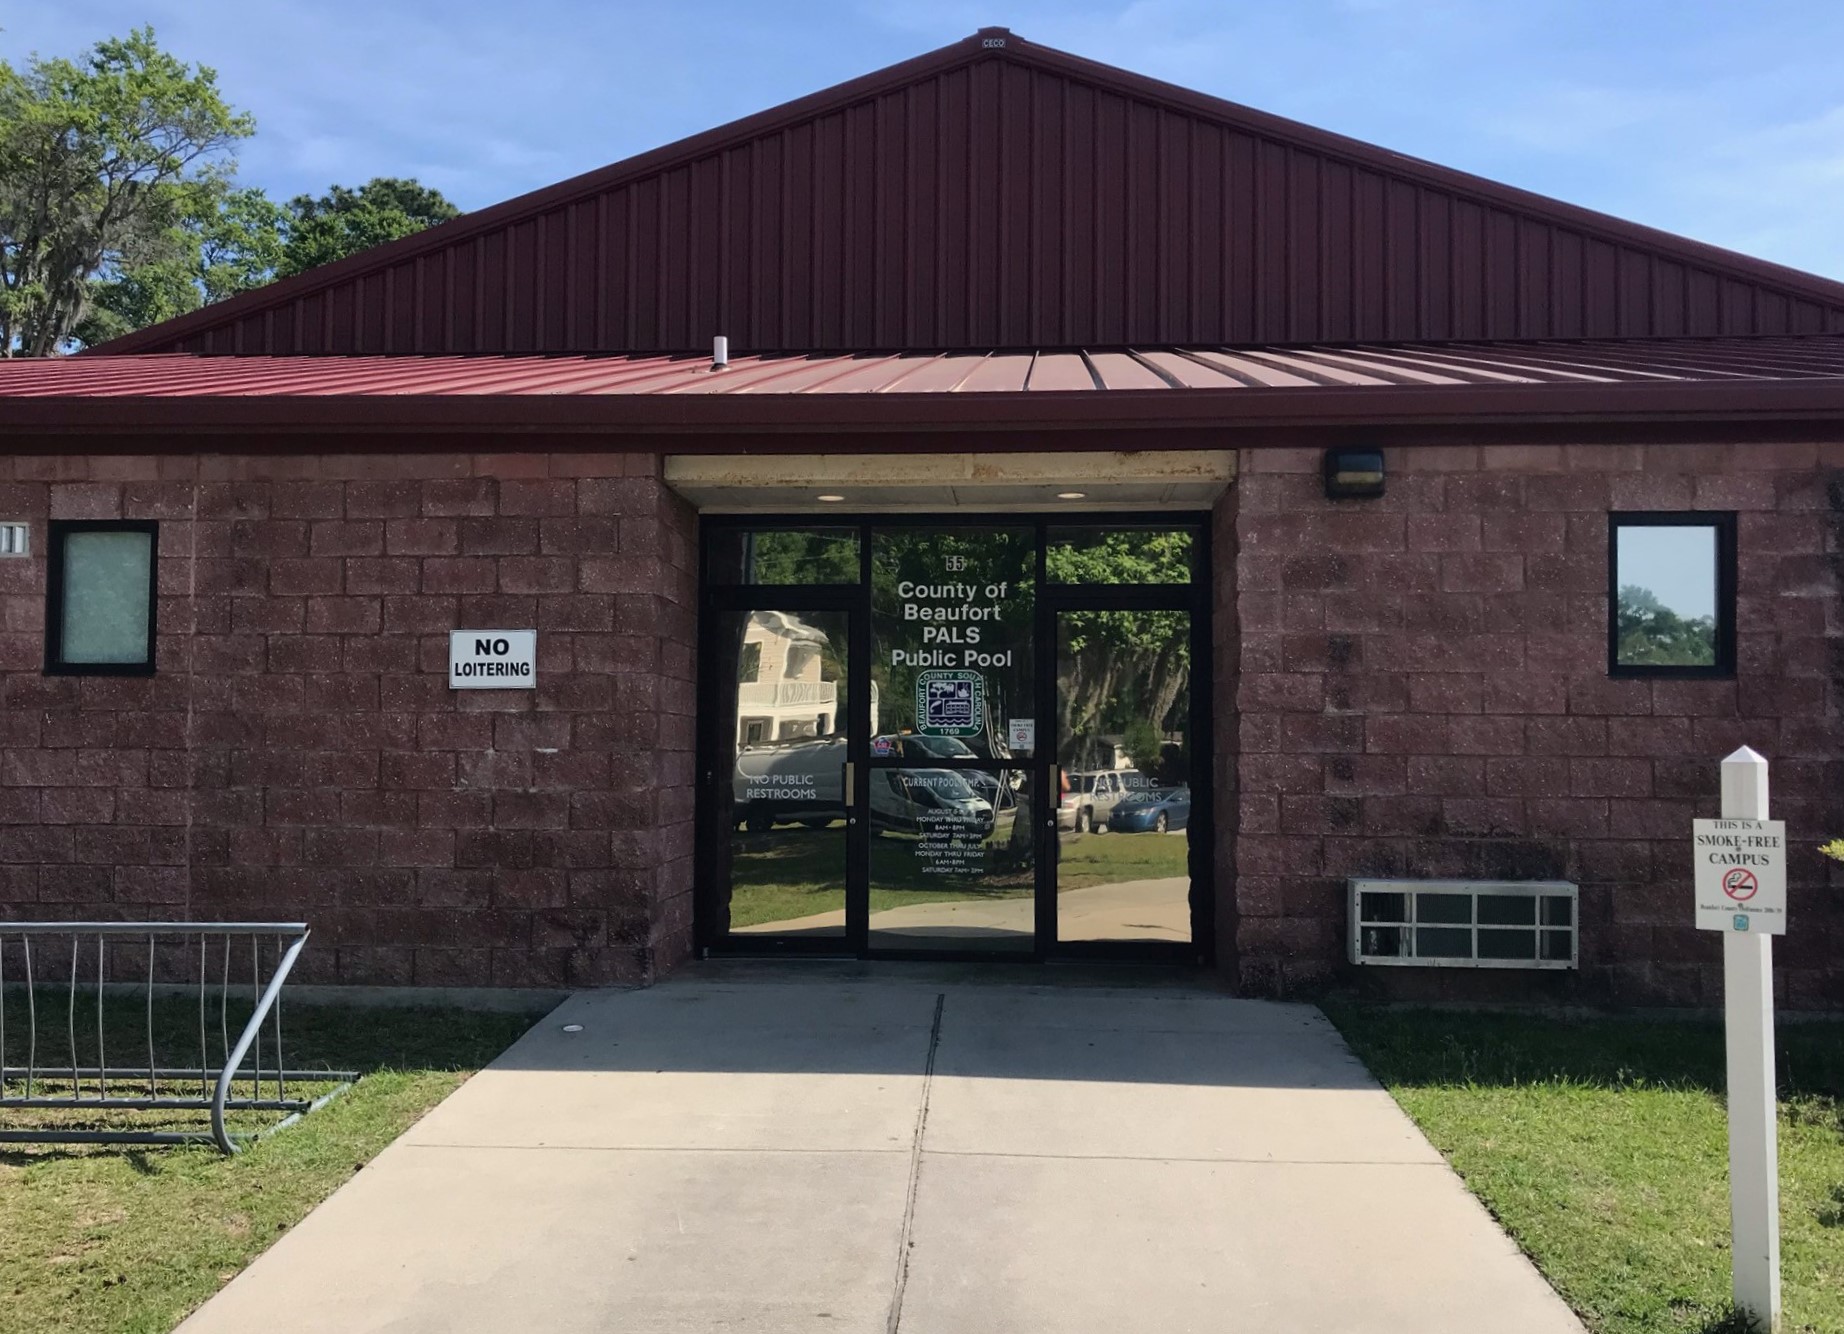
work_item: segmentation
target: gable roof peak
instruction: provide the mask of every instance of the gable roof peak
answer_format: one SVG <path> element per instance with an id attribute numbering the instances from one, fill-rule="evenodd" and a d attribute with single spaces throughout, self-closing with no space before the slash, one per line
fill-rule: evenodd
<path id="1" fill-rule="evenodd" d="M 1028 41 L 992 25 L 941 48 L 110 342 L 98 352 L 356 353 L 691 352 L 723 332 L 739 352 L 909 348 L 1750 335 L 1844 330 L 1844 284 L 1600 214 Z"/>

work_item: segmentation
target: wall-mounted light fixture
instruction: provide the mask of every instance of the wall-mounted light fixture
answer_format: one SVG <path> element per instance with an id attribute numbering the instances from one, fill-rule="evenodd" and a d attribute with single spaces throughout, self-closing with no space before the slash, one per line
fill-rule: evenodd
<path id="1" fill-rule="evenodd" d="M 22 557 L 29 554 L 29 544 L 30 526 L 24 522 L 0 522 L 0 557 Z"/>
<path id="2" fill-rule="evenodd" d="M 1376 497 L 1384 494 L 1385 481 L 1383 456 L 1380 450 L 1366 449 L 1333 449 L 1326 452 L 1324 458 L 1324 494 L 1331 499 Z"/>

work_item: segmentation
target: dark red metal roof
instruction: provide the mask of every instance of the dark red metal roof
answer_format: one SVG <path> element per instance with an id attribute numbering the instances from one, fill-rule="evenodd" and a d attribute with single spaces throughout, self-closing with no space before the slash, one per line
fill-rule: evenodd
<path id="1" fill-rule="evenodd" d="M 858 429 L 885 432 L 965 426 L 1070 429 L 1181 424 L 1202 427 L 1565 420 L 1675 420 L 1750 417 L 1844 422 L 1844 335 L 1710 340 L 1175 346 L 1081 350 L 743 356 L 714 371 L 707 357 L 211 357 L 163 355 L 0 361 L 0 433 L 262 429 L 268 431 L 592 430 L 643 432 Z"/>
<path id="2" fill-rule="evenodd" d="M 991 28 L 934 53 L 114 341 L 104 351 L 299 354 L 643 353 L 702 349 L 718 333 L 758 351 L 1287 343 L 1399 340 L 1744 336 L 1844 331 L 1844 284 L 1702 245 L 1039 46 Z"/>
<path id="3" fill-rule="evenodd" d="M 1271 345 L 1078 350 L 737 356 L 719 372 L 706 356 L 208 357 L 179 354 L 0 361 L 0 398 L 104 398 L 402 396 L 848 395 L 966 393 L 1048 393 L 1179 389 L 1212 390 L 1419 386 L 1683 384 L 1823 380 L 1844 382 L 1844 336 L 1704 340 Z"/>

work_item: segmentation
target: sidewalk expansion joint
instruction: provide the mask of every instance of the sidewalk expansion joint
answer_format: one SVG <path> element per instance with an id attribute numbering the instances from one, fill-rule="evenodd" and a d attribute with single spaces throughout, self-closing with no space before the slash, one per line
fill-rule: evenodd
<path id="1" fill-rule="evenodd" d="M 390 1147 L 424 1150 L 643 1153 L 840 1156 L 913 1154 L 913 1148 L 755 1146 L 628 1144 L 574 1144 L 570 1143 L 536 1144 L 470 1143 L 417 1143 L 394 1145 Z"/>
<path id="2" fill-rule="evenodd" d="M 1014 1152 L 981 1150 L 928 1149 L 925 1156 L 1085 1162 L 1218 1163 L 1260 1166 L 1348 1166 L 1426 1168 L 1447 1168 L 1445 1160 L 1306 1158 L 1224 1155 L 1206 1156 L 1186 1155 Z"/>
<path id="3" fill-rule="evenodd" d="M 898 1334 L 909 1269 L 909 1255 L 912 1245 L 912 1232 L 926 1125 L 940 1039 L 945 996 L 945 992 L 937 994 L 911 1153 L 911 1160 L 899 1238 L 895 1278 L 886 1327 L 888 1334 Z"/>

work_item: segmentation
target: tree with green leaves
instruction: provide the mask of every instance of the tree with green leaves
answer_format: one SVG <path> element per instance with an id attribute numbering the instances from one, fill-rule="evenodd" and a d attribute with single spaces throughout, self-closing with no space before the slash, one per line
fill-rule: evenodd
<path id="1" fill-rule="evenodd" d="M 186 64 L 158 48 L 152 28 L 140 28 L 125 38 L 103 40 L 79 60 L 31 58 L 22 71 L 0 61 L 0 355 L 44 356 L 144 317 L 178 313 L 187 279 L 201 282 L 185 238 L 215 233 L 226 209 L 252 211 L 254 202 L 231 189 L 235 145 L 255 130 L 251 117 L 232 108 L 220 94 L 214 69 Z M 243 255 L 240 239 L 218 235 L 218 256 Z M 207 267 L 225 262 L 227 278 L 243 259 L 214 259 Z M 250 262 L 264 263 L 260 242 Z"/>
<path id="2" fill-rule="evenodd" d="M 1103 735 L 1124 735 L 1136 767 L 1152 775 L 1166 766 L 1161 746 L 1152 743 L 1175 722 L 1182 726 L 1180 705 L 1191 681 L 1189 614 L 1175 611 L 1090 611 L 1064 613 L 1059 630 L 1057 720 L 1062 762 L 1079 767 L 1098 762 Z M 1121 529 L 1098 534 L 1090 540 L 1053 543 L 1046 552 L 1047 571 L 1054 583 L 1157 585 L 1189 583 L 1193 553 L 1192 533 L 1179 529 Z"/>
<path id="3" fill-rule="evenodd" d="M 356 190 L 334 184 L 323 196 L 300 195 L 289 202 L 285 241 L 277 276 L 298 273 L 420 231 L 458 216 L 461 211 L 438 191 L 411 179 L 377 177 Z"/>
<path id="4" fill-rule="evenodd" d="M 231 189 L 214 184 L 176 194 L 177 209 L 166 227 L 151 231 L 124 254 L 123 261 L 93 280 L 91 308 L 72 334 L 75 342 L 89 347 L 177 316 L 270 281 L 282 256 L 284 213 L 259 188 Z"/>
<path id="5" fill-rule="evenodd" d="M 1617 661 L 1624 665 L 1673 666 L 1709 666 L 1715 663 L 1715 629 L 1713 617 L 1684 617 L 1664 605 L 1652 590 L 1636 585 L 1624 585 L 1619 590 L 1616 608 Z"/>

